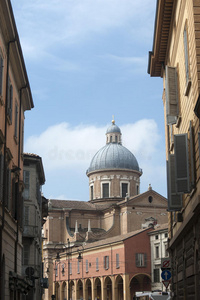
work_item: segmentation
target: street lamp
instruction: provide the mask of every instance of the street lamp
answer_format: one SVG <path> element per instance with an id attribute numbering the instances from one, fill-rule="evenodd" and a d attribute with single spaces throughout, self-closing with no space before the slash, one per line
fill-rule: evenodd
<path id="1" fill-rule="evenodd" d="M 60 262 L 60 254 L 58 250 L 57 252 L 55 262 L 55 270 L 54 268 L 55 274 L 55 300 L 56 300 L 56 281 L 58 266 L 60 264 L 62 264 L 62 275 L 64 275 L 65 271 L 66 264 L 64 262 L 63 264 L 61 260 Z M 54 248 L 55 250 L 57 246 L 61 246 L 66 248 L 68 247 L 64 244 L 56 244 Z"/>
<path id="2" fill-rule="evenodd" d="M 77 258 L 78 262 L 82 262 L 82 294 L 83 292 L 83 249 L 84 251 L 83 245 L 81 245 L 82 247 L 82 251 L 78 249 L 78 257 Z"/>
<path id="3" fill-rule="evenodd" d="M 55 263 L 55 270 L 54 268 L 55 272 L 55 300 L 56 300 L 57 295 L 56 294 L 56 278 L 58 275 L 58 265 L 61 264 L 62 264 L 62 270 L 61 272 L 64 277 L 66 264 L 61 261 L 60 260 L 60 256 L 58 252 L 56 258 Z"/>

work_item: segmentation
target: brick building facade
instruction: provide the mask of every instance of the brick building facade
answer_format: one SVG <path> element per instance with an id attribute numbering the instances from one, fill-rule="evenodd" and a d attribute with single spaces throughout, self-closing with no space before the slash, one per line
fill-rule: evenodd
<path id="1" fill-rule="evenodd" d="M 11 5 L 10 0 L 0 1 L 0 299 L 15 299 L 19 300 L 29 287 L 29 281 L 22 274 L 22 249 L 23 201 L 22 197 L 23 183 L 23 147 L 24 117 L 25 111 L 33 109 L 33 101 L 30 87 L 18 34 Z"/>

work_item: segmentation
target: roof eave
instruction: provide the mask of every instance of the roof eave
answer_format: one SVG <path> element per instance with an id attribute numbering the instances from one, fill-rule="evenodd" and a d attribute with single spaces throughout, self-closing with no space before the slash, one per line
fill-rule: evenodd
<path id="1" fill-rule="evenodd" d="M 165 64 L 168 45 L 168 41 L 170 32 L 171 23 L 173 8 L 174 1 L 172 0 L 157 0 L 156 13 L 154 29 L 153 48 L 153 50 L 149 52 L 148 70 L 147 70 L 151 77 L 162 77 L 163 75 L 163 67 Z"/>

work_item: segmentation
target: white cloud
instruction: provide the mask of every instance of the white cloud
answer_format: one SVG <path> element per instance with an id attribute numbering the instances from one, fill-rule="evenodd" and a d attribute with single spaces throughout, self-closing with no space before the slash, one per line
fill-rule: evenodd
<path id="1" fill-rule="evenodd" d="M 72 127 L 67 123 L 61 123 L 47 128 L 44 132 L 37 136 L 32 136 L 28 138 L 25 144 L 25 152 L 33 152 L 41 156 L 42 156 L 46 170 L 56 170 L 65 168 L 79 168 L 81 166 L 87 168 L 93 156 L 100 148 L 104 146 L 106 141 L 105 134 L 107 127 L 97 127 L 90 125 L 80 125 L 76 127 Z M 123 145 L 130 149 L 139 160 L 141 167 L 143 162 L 151 160 L 151 159 L 156 151 L 160 138 L 157 126 L 154 120 L 142 120 L 131 124 L 127 124 L 120 126 L 122 133 Z"/>
<path id="2" fill-rule="evenodd" d="M 68 199 L 80 198 L 83 200 L 87 200 L 87 198 L 82 198 L 87 191 L 87 177 L 85 173 L 90 164 L 92 158 L 97 151 L 106 144 L 106 139 L 105 133 L 108 126 L 100 127 L 92 125 L 85 125 L 81 124 L 75 127 L 71 127 L 69 123 L 61 123 L 50 127 L 40 134 L 36 136 L 30 136 L 25 142 L 25 151 L 37 154 L 41 156 L 43 160 L 44 168 L 47 182 L 44 187 L 46 191 L 47 195 L 52 195 L 48 198 L 67 199 L 66 194 L 70 194 Z M 134 154 L 138 161 L 140 167 L 144 171 L 141 180 L 141 192 L 146 191 L 150 182 L 152 185 L 153 189 L 165 195 L 166 183 L 165 158 L 165 147 L 161 140 L 162 139 L 158 131 L 158 127 L 153 119 L 144 119 L 134 123 L 126 124 L 120 126 L 122 134 L 122 144 Z M 79 183 L 79 188 L 76 192 L 76 179 Z M 52 185 L 57 188 L 52 193 Z M 80 195 L 76 196 L 78 192 Z M 79 190 L 82 189 L 83 193 Z"/>

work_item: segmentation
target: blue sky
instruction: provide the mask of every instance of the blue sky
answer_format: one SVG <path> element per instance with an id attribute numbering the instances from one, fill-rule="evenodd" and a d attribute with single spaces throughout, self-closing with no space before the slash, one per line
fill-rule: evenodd
<path id="1" fill-rule="evenodd" d="M 152 50 L 156 0 L 28 0 L 11 0 L 21 43 L 35 106 L 33 110 L 26 112 L 25 127 L 25 152 L 36 153 L 42 157 L 45 171 L 46 182 L 42 189 L 46 198 L 89 200 L 89 187 L 86 171 L 94 154 L 105 145 L 105 133 L 114 115 L 116 123 L 121 129 L 122 133 L 123 145 L 133 152 L 136 157 L 143 172 L 141 179 L 141 192 L 146 191 L 150 182 L 154 190 L 166 196 L 165 146 L 164 129 L 164 118 L 162 98 L 162 78 L 150 78 L 147 73 L 148 59 L 148 51 Z"/>

